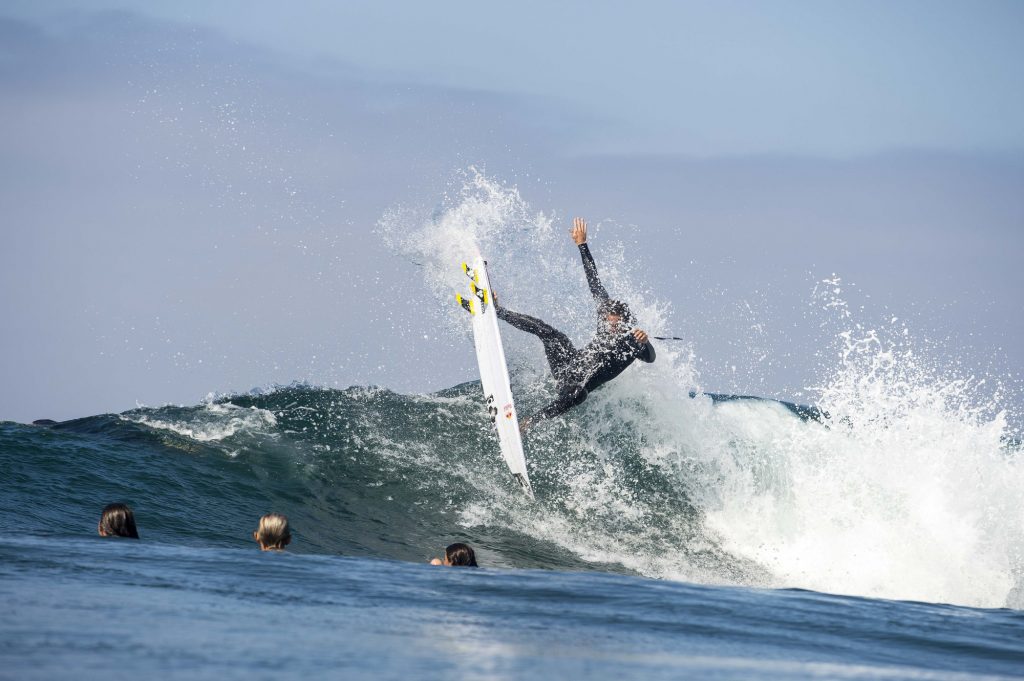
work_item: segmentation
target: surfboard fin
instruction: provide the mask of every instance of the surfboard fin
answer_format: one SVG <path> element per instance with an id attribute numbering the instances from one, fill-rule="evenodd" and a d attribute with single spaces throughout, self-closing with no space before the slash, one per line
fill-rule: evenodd
<path id="1" fill-rule="evenodd" d="M 471 298 L 465 298 L 459 294 L 455 295 L 458 301 L 470 314 L 474 314 L 482 313 L 490 302 L 490 296 L 487 290 L 479 286 L 479 274 L 475 269 L 470 267 L 467 263 L 463 262 L 461 265 L 463 271 L 470 280 L 470 287 L 473 297 Z M 475 305 L 473 298 L 479 301 L 479 312 Z"/>
<path id="2" fill-rule="evenodd" d="M 470 286 L 471 290 L 481 302 L 482 304 L 487 305 L 489 302 L 489 297 L 487 289 L 480 288 L 475 282 L 471 282 Z"/>
<path id="3" fill-rule="evenodd" d="M 465 298 L 460 294 L 455 294 L 456 299 L 459 304 L 469 313 L 473 316 L 475 314 L 474 307 L 474 299 L 470 298 Z"/>

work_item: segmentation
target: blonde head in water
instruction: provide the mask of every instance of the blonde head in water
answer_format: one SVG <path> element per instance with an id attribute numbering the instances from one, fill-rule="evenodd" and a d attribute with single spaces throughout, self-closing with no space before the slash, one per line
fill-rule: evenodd
<path id="1" fill-rule="evenodd" d="M 276 550 L 282 550 L 290 543 L 291 537 L 288 520 L 286 516 L 276 513 L 269 513 L 260 518 L 258 529 L 253 532 L 253 537 L 263 551 Z"/>

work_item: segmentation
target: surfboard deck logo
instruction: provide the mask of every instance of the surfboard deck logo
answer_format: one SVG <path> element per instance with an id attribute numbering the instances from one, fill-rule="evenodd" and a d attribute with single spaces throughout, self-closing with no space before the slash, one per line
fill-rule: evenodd
<path id="1" fill-rule="evenodd" d="M 517 415 L 511 390 L 507 366 L 485 263 L 482 258 L 476 258 L 472 265 L 462 262 L 462 269 L 468 278 L 471 295 L 467 296 L 456 294 L 456 301 L 471 315 L 474 335 L 474 341 L 486 406 L 492 425 L 498 436 L 501 453 L 514 478 L 531 500 L 534 496 L 528 476 Z"/>

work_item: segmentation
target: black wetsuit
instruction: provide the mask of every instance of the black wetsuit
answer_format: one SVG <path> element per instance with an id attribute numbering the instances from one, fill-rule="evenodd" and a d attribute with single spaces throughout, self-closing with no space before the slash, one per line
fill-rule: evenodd
<path id="1" fill-rule="evenodd" d="M 616 377 L 637 359 L 650 363 L 655 360 L 655 351 L 650 343 L 640 344 L 629 330 L 616 333 L 603 327 L 591 342 L 577 350 L 566 335 L 539 319 L 505 309 L 495 302 L 497 316 L 516 328 L 535 335 L 542 341 L 546 357 L 557 382 L 559 394 L 555 400 L 527 420 L 532 423 L 540 419 L 556 416 L 583 402 L 591 391 Z M 609 300 L 609 296 L 598 277 L 596 265 L 585 242 L 579 248 L 591 293 L 600 304 Z"/>

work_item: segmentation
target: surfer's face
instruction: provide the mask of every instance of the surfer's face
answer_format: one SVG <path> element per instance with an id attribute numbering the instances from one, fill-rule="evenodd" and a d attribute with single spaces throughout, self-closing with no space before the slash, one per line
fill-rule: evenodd
<path id="1" fill-rule="evenodd" d="M 620 315 L 613 314 L 609 314 L 605 316 L 605 320 L 608 328 L 611 332 L 616 332 L 619 330 L 619 326 L 622 319 Z"/>

